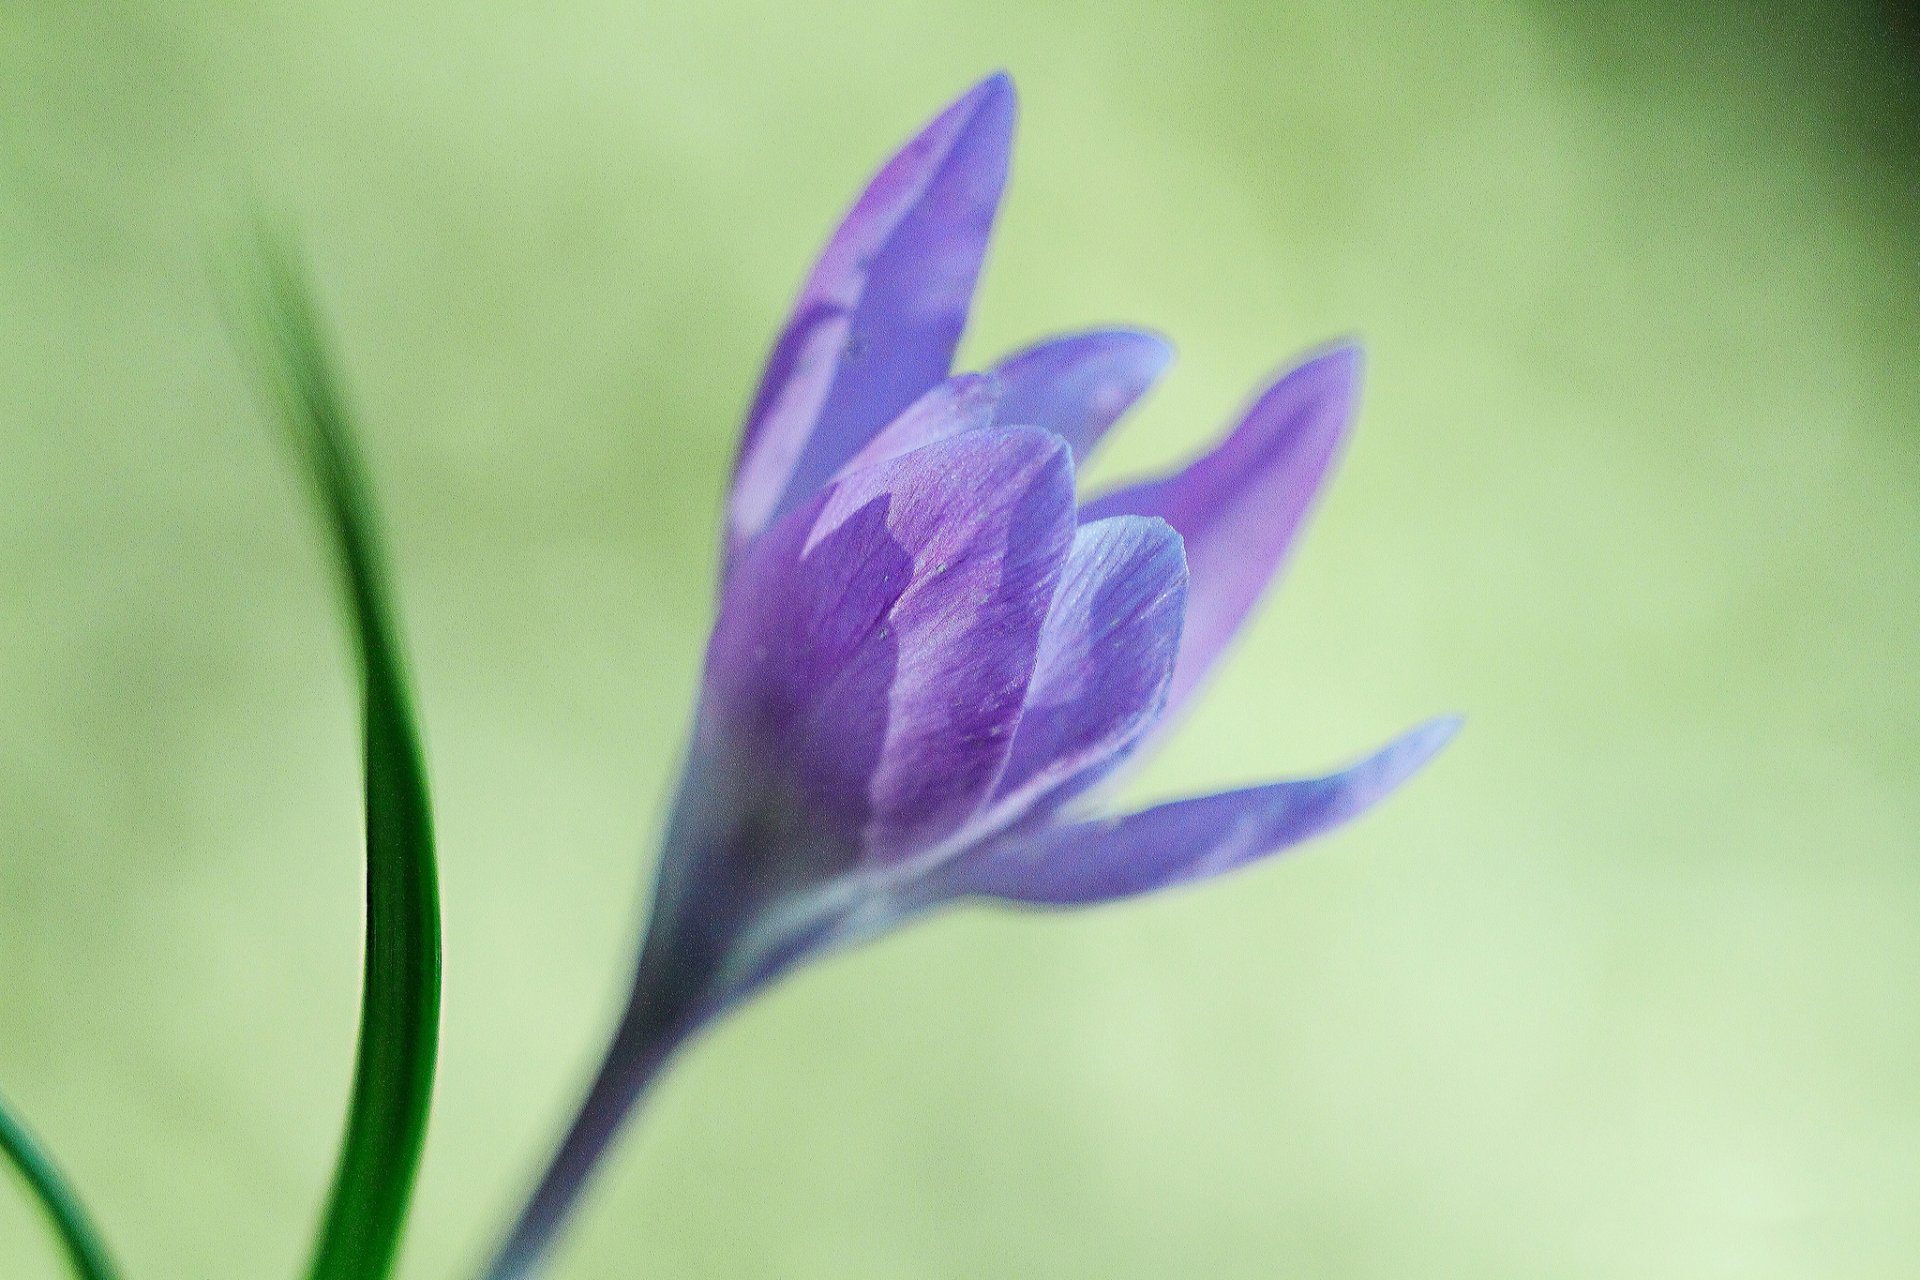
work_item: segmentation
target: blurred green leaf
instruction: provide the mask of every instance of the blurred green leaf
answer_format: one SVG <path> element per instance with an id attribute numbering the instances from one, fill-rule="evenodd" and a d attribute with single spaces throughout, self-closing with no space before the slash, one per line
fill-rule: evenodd
<path id="1" fill-rule="evenodd" d="M 440 926 L 429 794 L 367 490 L 343 402 L 331 370 L 316 314 L 296 258 L 283 241 L 263 235 L 259 328 L 264 369 L 290 435 L 314 483 L 340 569 L 362 675 L 367 873 L 366 948 L 358 1055 L 345 1137 L 309 1274 L 310 1280 L 377 1280 L 390 1274 L 410 1204 L 429 1113 L 437 1050 L 440 995 Z"/>
<path id="2" fill-rule="evenodd" d="M 58 1237 L 78 1280 L 116 1280 L 117 1272 L 81 1204 L 56 1165 L 4 1098 L 0 1098 L 0 1149 L 40 1203 Z"/>

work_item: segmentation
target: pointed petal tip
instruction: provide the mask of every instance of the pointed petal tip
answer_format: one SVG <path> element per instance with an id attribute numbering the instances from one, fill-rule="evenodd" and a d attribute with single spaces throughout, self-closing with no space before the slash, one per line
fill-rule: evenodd
<path id="1" fill-rule="evenodd" d="M 1325 777 L 1280 782 L 1172 802 L 1121 817 L 1057 825 L 1036 835 L 1012 837 L 952 864 L 956 891 L 1034 906 L 1078 906 L 1122 898 L 1216 876 L 1289 850 L 1354 820 L 1398 790 L 1452 738 L 1462 724 L 1459 716 L 1443 716 L 1422 724 L 1357 763 Z"/>
<path id="2" fill-rule="evenodd" d="M 1307 360 L 1345 360 L 1357 368 L 1364 365 L 1366 353 L 1364 341 L 1356 334 L 1344 334 L 1307 353 Z"/>
<path id="3" fill-rule="evenodd" d="M 981 78 L 968 93 L 984 96 L 989 94 L 1002 95 L 1011 98 L 1017 97 L 1015 85 L 1010 72 L 1004 68 L 998 68 Z"/>
<path id="4" fill-rule="evenodd" d="M 1464 723 L 1464 717 L 1456 713 L 1433 718 L 1409 731 L 1379 751 L 1368 761 L 1357 767 L 1355 771 L 1371 769 L 1376 773 L 1373 795 L 1375 799 L 1382 798 L 1409 780 L 1435 758 L 1458 734 Z"/>
<path id="5" fill-rule="evenodd" d="M 1157 330 L 1129 325 L 1115 325 L 1088 331 L 1087 337 L 1102 339 L 1113 347 L 1127 349 L 1136 365 L 1143 370 L 1157 375 L 1164 372 L 1175 360 L 1176 350 L 1171 338 Z"/>
<path id="6" fill-rule="evenodd" d="M 1453 713 L 1433 718 L 1409 733 L 1409 744 L 1417 743 L 1422 755 L 1429 758 L 1447 745 L 1464 728 L 1465 718 L 1463 714 Z"/>
<path id="7" fill-rule="evenodd" d="M 1242 421 L 1242 429 L 1250 428 L 1266 438 L 1317 442 L 1317 448 L 1325 453 L 1323 468 L 1343 447 L 1352 430 L 1365 361 L 1363 348 L 1356 341 L 1341 341 L 1318 349 L 1293 363 L 1273 379 L 1257 397 Z M 1324 470 L 1313 484 L 1316 489 L 1327 479 Z M 1281 437 L 1271 434 L 1284 427 Z"/>
<path id="8" fill-rule="evenodd" d="M 1171 344 L 1158 333 L 1129 327 L 1111 327 L 1086 330 L 1041 340 L 1004 357 L 995 367 L 1006 379 L 1006 394 L 998 415 L 1000 421 L 1044 426 L 1063 435 L 1072 445 L 1077 460 L 1084 460 L 1108 431 L 1159 379 L 1174 356 Z"/>
<path id="9" fill-rule="evenodd" d="M 1116 341 L 1129 341 L 1139 344 L 1142 348 L 1161 352 L 1165 358 L 1170 360 L 1173 355 L 1173 344 L 1170 337 L 1157 329 L 1127 324 L 1113 324 L 1092 329 L 1087 332 L 1106 336 Z"/>
<path id="10" fill-rule="evenodd" d="M 1356 338 L 1342 338 L 1312 351 L 1292 364 L 1274 380 L 1273 386 L 1311 382 L 1322 395 L 1342 395 L 1350 398 L 1357 393 L 1366 365 L 1365 349 Z"/>
<path id="11" fill-rule="evenodd" d="M 957 99 L 949 110 L 971 117 L 977 117 L 991 113 L 1004 117 L 1009 139 L 1013 120 L 1018 110 L 1018 94 L 1010 74 L 1004 70 L 998 70 L 977 81 Z"/>
<path id="12" fill-rule="evenodd" d="M 1156 330 L 1129 328 L 1117 328 L 1109 331 L 1116 342 L 1132 343 L 1138 352 L 1137 359 L 1143 371 L 1148 372 L 1156 379 L 1172 365 L 1176 356 L 1176 350 L 1170 338 Z"/>

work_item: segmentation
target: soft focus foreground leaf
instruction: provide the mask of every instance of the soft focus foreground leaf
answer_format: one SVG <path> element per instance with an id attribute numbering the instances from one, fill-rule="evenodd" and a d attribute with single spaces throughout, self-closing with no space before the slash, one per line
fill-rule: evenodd
<path id="1" fill-rule="evenodd" d="M 75 1276 L 82 1280 L 116 1280 L 118 1275 L 80 1203 L 55 1164 L 2 1097 L 0 1101 L 0 1150 L 38 1201 L 60 1241 Z"/>
<path id="2" fill-rule="evenodd" d="M 264 244 L 259 334 L 266 376 L 300 457 L 311 473 L 341 571 L 363 679 L 367 924 L 359 1048 L 345 1137 L 309 1274 L 310 1280 L 377 1280 L 391 1272 L 412 1194 L 428 1117 L 437 1049 L 440 993 L 440 925 L 428 790 L 368 499 L 348 420 L 294 255 L 270 238 Z"/>

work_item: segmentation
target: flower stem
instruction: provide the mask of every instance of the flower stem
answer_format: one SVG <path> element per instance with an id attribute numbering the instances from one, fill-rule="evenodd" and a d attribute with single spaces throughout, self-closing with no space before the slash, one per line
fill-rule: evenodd
<path id="1" fill-rule="evenodd" d="M 538 1274 L 549 1250 L 608 1146 L 614 1141 L 645 1092 L 684 1037 L 687 1020 L 670 1015 L 660 1002 L 644 999 L 636 991 L 611 1039 L 607 1053 L 569 1128 L 515 1224 L 484 1273 L 484 1280 L 526 1280 Z"/>

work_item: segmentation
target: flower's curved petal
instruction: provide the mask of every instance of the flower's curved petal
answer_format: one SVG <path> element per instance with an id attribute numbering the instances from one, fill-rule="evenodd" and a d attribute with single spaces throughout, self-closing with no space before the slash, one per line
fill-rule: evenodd
<path id="1" fill-rule="evenodd" d="M 939 439 L 992 425 L 1043 427 L 1066 440 L 1078 463 L 1111 425 L 1150 387 L 1171 360 L 1172 348 L 1159 336 L 1136 330 L 1103 330 L 1045 341 L 1005 359 L 992 372 L 959 374 L 933 386 L 870 438 L 833 478 L 884 462 Z"/>
<path id="2" fill-rule="evenodd" d="M 943 869 L 944 891 L 1046 906 L 1083 905 L 1130 896 L 1223 873 L 1285 849 L 1356 817 L 1405 782 L 1456 733 L 1459 720 L 1446 717 L 1419 727 L 1360 764 L 1326 778 L 1285 782 L 1170 803 L 1121 818 L 1056 827 L 1031 836 L 1016 836 L 965 854 Z"/>
<path id="3" fill-rule="evenodd" d="M 1344 345 L 1309 360 L 1279 378 L 1251 407 L 1234 430 L 1213 451 L 1174 475 L 1119 490 L 1088 503 L 1085 519 L 1125 514 L 1153 515 L 1167 520 L 1184 538 L 1191 573 L 1186 624 L 1168 700 L 1169 717 L 1204 678 L 1279 569 L 1347 433 L 1360 367 L 1359 348 Z"/>
<path id="4" fill-rule="evenodd" d="M 729 554 L 779 515 L 806 500 L 847 462 L 873 434 L 947 374 L 964 324 L 1007 173 L 1015 109 L 1014 89 L 1004 74 L 981 82 L 940 114 L 882 168 L 850 210 L 815 265 L 776 344 L 745 426 L 728 513 Z"/>
<path id="5" fill-rule="evenodd" d="M 933 387 L 881 429 L 835 476 L 837 481 L 858 470 L 888 462 L 925 445 L 965 432 L 993 425 L 996 407 L 1004 391 L 1000 380 L 992 374 L 972 373 L 955 376 Z"/>
<path id="6" fill-rule="evenodd" d="M 993 370 L 1005 387 L 995 420 L 1006 425 L 1036 425 L 1052 430 L 1067 440 L 1078 464 L 1083 462 L 1106 430 L 1156 382 L 1174 358 L 1171 345 L 1158 334 L 1128 329 L 1105 329 L 1040 342 L 1002 360 Z"/>
<path id="7" fill-rule="evenodd" d="M 1058 804 L 1114 766 L 1139 742 L 1161 711 L 1178 649 L 1188 572 L 1179 536 L 1162 520 L 1140 517 L 1115 517 L 1080 526 L 1041 633 L 1035 669 L 1005 768 L 975 826 L 992 831 L 1040 806 Z"/>
<path id="8" fill-rule="evenodd" d="M 708 653 L 707 679 L 689 772 L 740 798 L 718 810 L 736 828 L 721 849 L 746 838 L 756 848 L 726 856 L 790 859 L 794 845 L 831 860 L 834 850 L 882 864 L 910 855 L 950 831 L 974 811 L 1002 769 L 1034 664 L 1040 631 L 1075 533 L 1070 454 L 1058 438 L 1035 428 L 994 428 L 955 436 L 850 475 L 748 545 L 726 587 Z"/>

